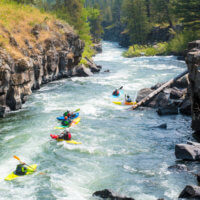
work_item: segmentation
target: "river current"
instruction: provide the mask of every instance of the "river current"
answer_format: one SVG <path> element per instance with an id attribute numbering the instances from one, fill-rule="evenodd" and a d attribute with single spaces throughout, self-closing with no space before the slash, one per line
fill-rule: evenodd
<path id="1" fill-rule="evenodd" d="M 114 89 L 124 85 L 124 94 L 129 94 L 134 100 L 139 89 L 152 86 L 158 82 L 165 82 L 186 69 L 185 62 L 177 60 L 174 56 L 163 56 L 132 58 L 124 58 L 120 55 L 125 50 L 114 43 L 103 42 L 103 53 L 96 55 L 95 62 L 103 66 L 102 73 L 89 77 L 75 77 L 52 82 L 43 86 L 32 94 L 21 110 L 11 113 L 5 118 L 0 120 L 0 199 L 5 200 L 13 199 L 18 200 L 26 199 L 31 200 L 93 200 L 92 193 L 106 188 L 111 189 L 119 194 L 132 197 L 138 200 L 154 200 L 159 198 L 176 199 L 179 194 L 186 184 L 196 184 L 194 176 L 186 172 L 169 171 L 168 167 L 177 163 L 174 153 L 175 144 L 184 142 L 191 137 L 190 118 L 180 115 L 159 117 L 154 109 L 149 109 L 130 111 L 128 107 L 113 104 L 111 94 Z M 60 130 L 54 130 L 53 126 L 60 125 L 55 118 L 68 109 L 72 111 L 80 108 L 81 123 L 69 129 L 74 140 L 82 142 L 82 145 L 73 145 L 62 142 L 53 141 L 49 136 L 53 133 L 60 133 Z M 14 170 L 18 162 L 12 155 L 17 155 L 22 160 L 29 164 L 38 164 L 38 171 L 32 175 L 19 178 L 9 182 L 4 181 L 5 177 Z M 168 129 L 153 128 L 163 123 L 167 123 Z M 103 71 L 109 69 L 109 74 Z M 38 174 L 42 171 L 46 174 Z"/>

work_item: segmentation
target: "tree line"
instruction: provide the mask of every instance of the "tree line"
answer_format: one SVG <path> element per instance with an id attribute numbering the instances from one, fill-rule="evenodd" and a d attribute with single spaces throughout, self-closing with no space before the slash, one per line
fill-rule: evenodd
<path id="1" fill-rule="evenodd" d="M 86 41 L 90 41 L 92 40 L 96 42 L 100 41 L 103 29 L 115 26 L 123 26 L 125 31 L 129 36 L 132 44 L 145 44 L 147 41 L 147 36 L 154 26 L 170 27 L 173 32 L 173 28 L 178 24 L 182 25 L 186 31 L 191 31 L 195 32 L 200 29 L 200 0 L 13 0 L 19 3 L 33 4 L 47 11 L 53 12 L 60 18 L 66 21 L 73 26 L 78 32 L 82 39 Z"/>
<path id="2" fill-rule="evenodd" d="M 178 24 L 182 25 L 185 30 L 191 30 L 195 31 L 200 29 L 200 0 L 86 0 L 87 6 L 93 6 L 97 7 L 101 10 L 102 18 L 106 25 L 115 25 L 120 23 L 128 33 L 130 37 L 132 43 L 141 44 L 145 44 L 148 34 L 154 26 L 161 26 L 168 27 L 172 29 Z"/>

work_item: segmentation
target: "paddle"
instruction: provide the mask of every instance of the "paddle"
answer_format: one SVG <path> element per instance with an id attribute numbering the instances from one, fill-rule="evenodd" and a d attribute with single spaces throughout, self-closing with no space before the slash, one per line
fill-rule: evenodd
<path id="1" fill-rule="evenodd" d="M 77 112 L 80 111 L 80 108 L 79 108 L 74 111 L 72 112 L 75 113 Z"/>
<path id="2" fill-rule="evenodd" d="M 117 90 L 123 89 L 123 86 L 122 86 Z"/>
<path id="3" fill-rule="evenodd" d="M 22 164 L 23 162 L 20 160 L 20 158 L 15 155 L 13 157 L 16 159 Z M 25 162 L 24 164 L 26 165 L 34 171 L 37 171 L 31 167 L 31 166 L 26 164 Z"/>

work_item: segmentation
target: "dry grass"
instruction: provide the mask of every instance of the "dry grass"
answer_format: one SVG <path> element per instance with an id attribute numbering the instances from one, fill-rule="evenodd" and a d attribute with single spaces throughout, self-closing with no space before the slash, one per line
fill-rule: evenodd
<path id="1" fill-rule="evenodd" d="M 31 6 L 26 5 L 18 4 L 14 2 L 6 0 L 0 0 L 0 46 L 4 47 L 14 58 L 18 58 L 25 57 L 20 51 L 21 48 L 27 49 L 27 46 L 23 40 L 27 39 L 32 47 L 34 47 L 36 43 L 43 43 L 47 39 L 53 37 L 55 33 L 59 33 L 62 39 L 62 31 L 54 23 L 57 19 L 52 15 L 48 13 L 43 13 L 39 10 Z M 49 30 L 42 29 L 39 36 L 38 41 L 31 33 L 32 28 L 37 24 L 40 24 L 42 28 L 43 26 L 47 28 L 48 26 Z M 19 47 L 12 47 L 9 41 L 10 36 L 14 37 Z M 68 25 L 69 31 L 74 31 L 69 27 Z"/>

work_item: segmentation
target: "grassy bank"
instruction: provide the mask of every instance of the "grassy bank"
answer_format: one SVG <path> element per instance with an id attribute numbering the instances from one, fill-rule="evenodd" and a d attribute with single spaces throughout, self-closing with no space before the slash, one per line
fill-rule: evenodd
<path id="1" fill-rule="evenodd" d="M 13 58 L 19 58 L 26 57 L 22 53 L 21 49 L 26 49 L 27 47 L 25 40 L 29 40 L 29 45 L 33 47 L 33 50 L 36 50 L 35 45 L 40 42 L 43 46 L 45 40 L 49 38 L 53 38 L 56 31 L 62 35 L 62 30 L 58 28 L 55 24 L 56 21 L 61 21 L 61 23 L 65 25 L 70 32 L 76 32 L 71 26 L 67 24 L 67 20 L 63 20 L 58 17 L 56 13 L 51 13 L 42 11 L 39 9 L 31 5 L 18 4 L 18 3 L 13 1 L 1 0 L 0 3 L 0 46 L 8 51 Z M 85 41 L 85 47 L 83 57 L 87 56 L 89 58 L 95 53 L 90 47 L 92 44 L 90 35 L 88 35 L 89 30 L 89 26 L 87 26 L 87 30 L 81 31 L 77 31 L 81 39 Z M 42 29 L 40 32 L 38 40 L 31 32 L 31 31 L 35 25 L 41 25 Z M 12 37 L 16 41 L 17 45 L 11 44 L 10 40 Z M 83 60 L 80 62 L 84 62 Z"/>
<path id="2" fill-rule="evenodd" d="M 183 55 L 185 49 L 187 49 L 188 42 L 199 39 L 200 37 L 200 31 L 190 31 L 186 30 L 178 34 L 175 34 L 175 37 L 171 40 L 168 42 L 158 43 L 154 45 L 134 45 L 130 46 L 128 50 L 123 53 L 123 56 L 126 57 L 133 57 L 146 56 L 165 55 Z"/>

